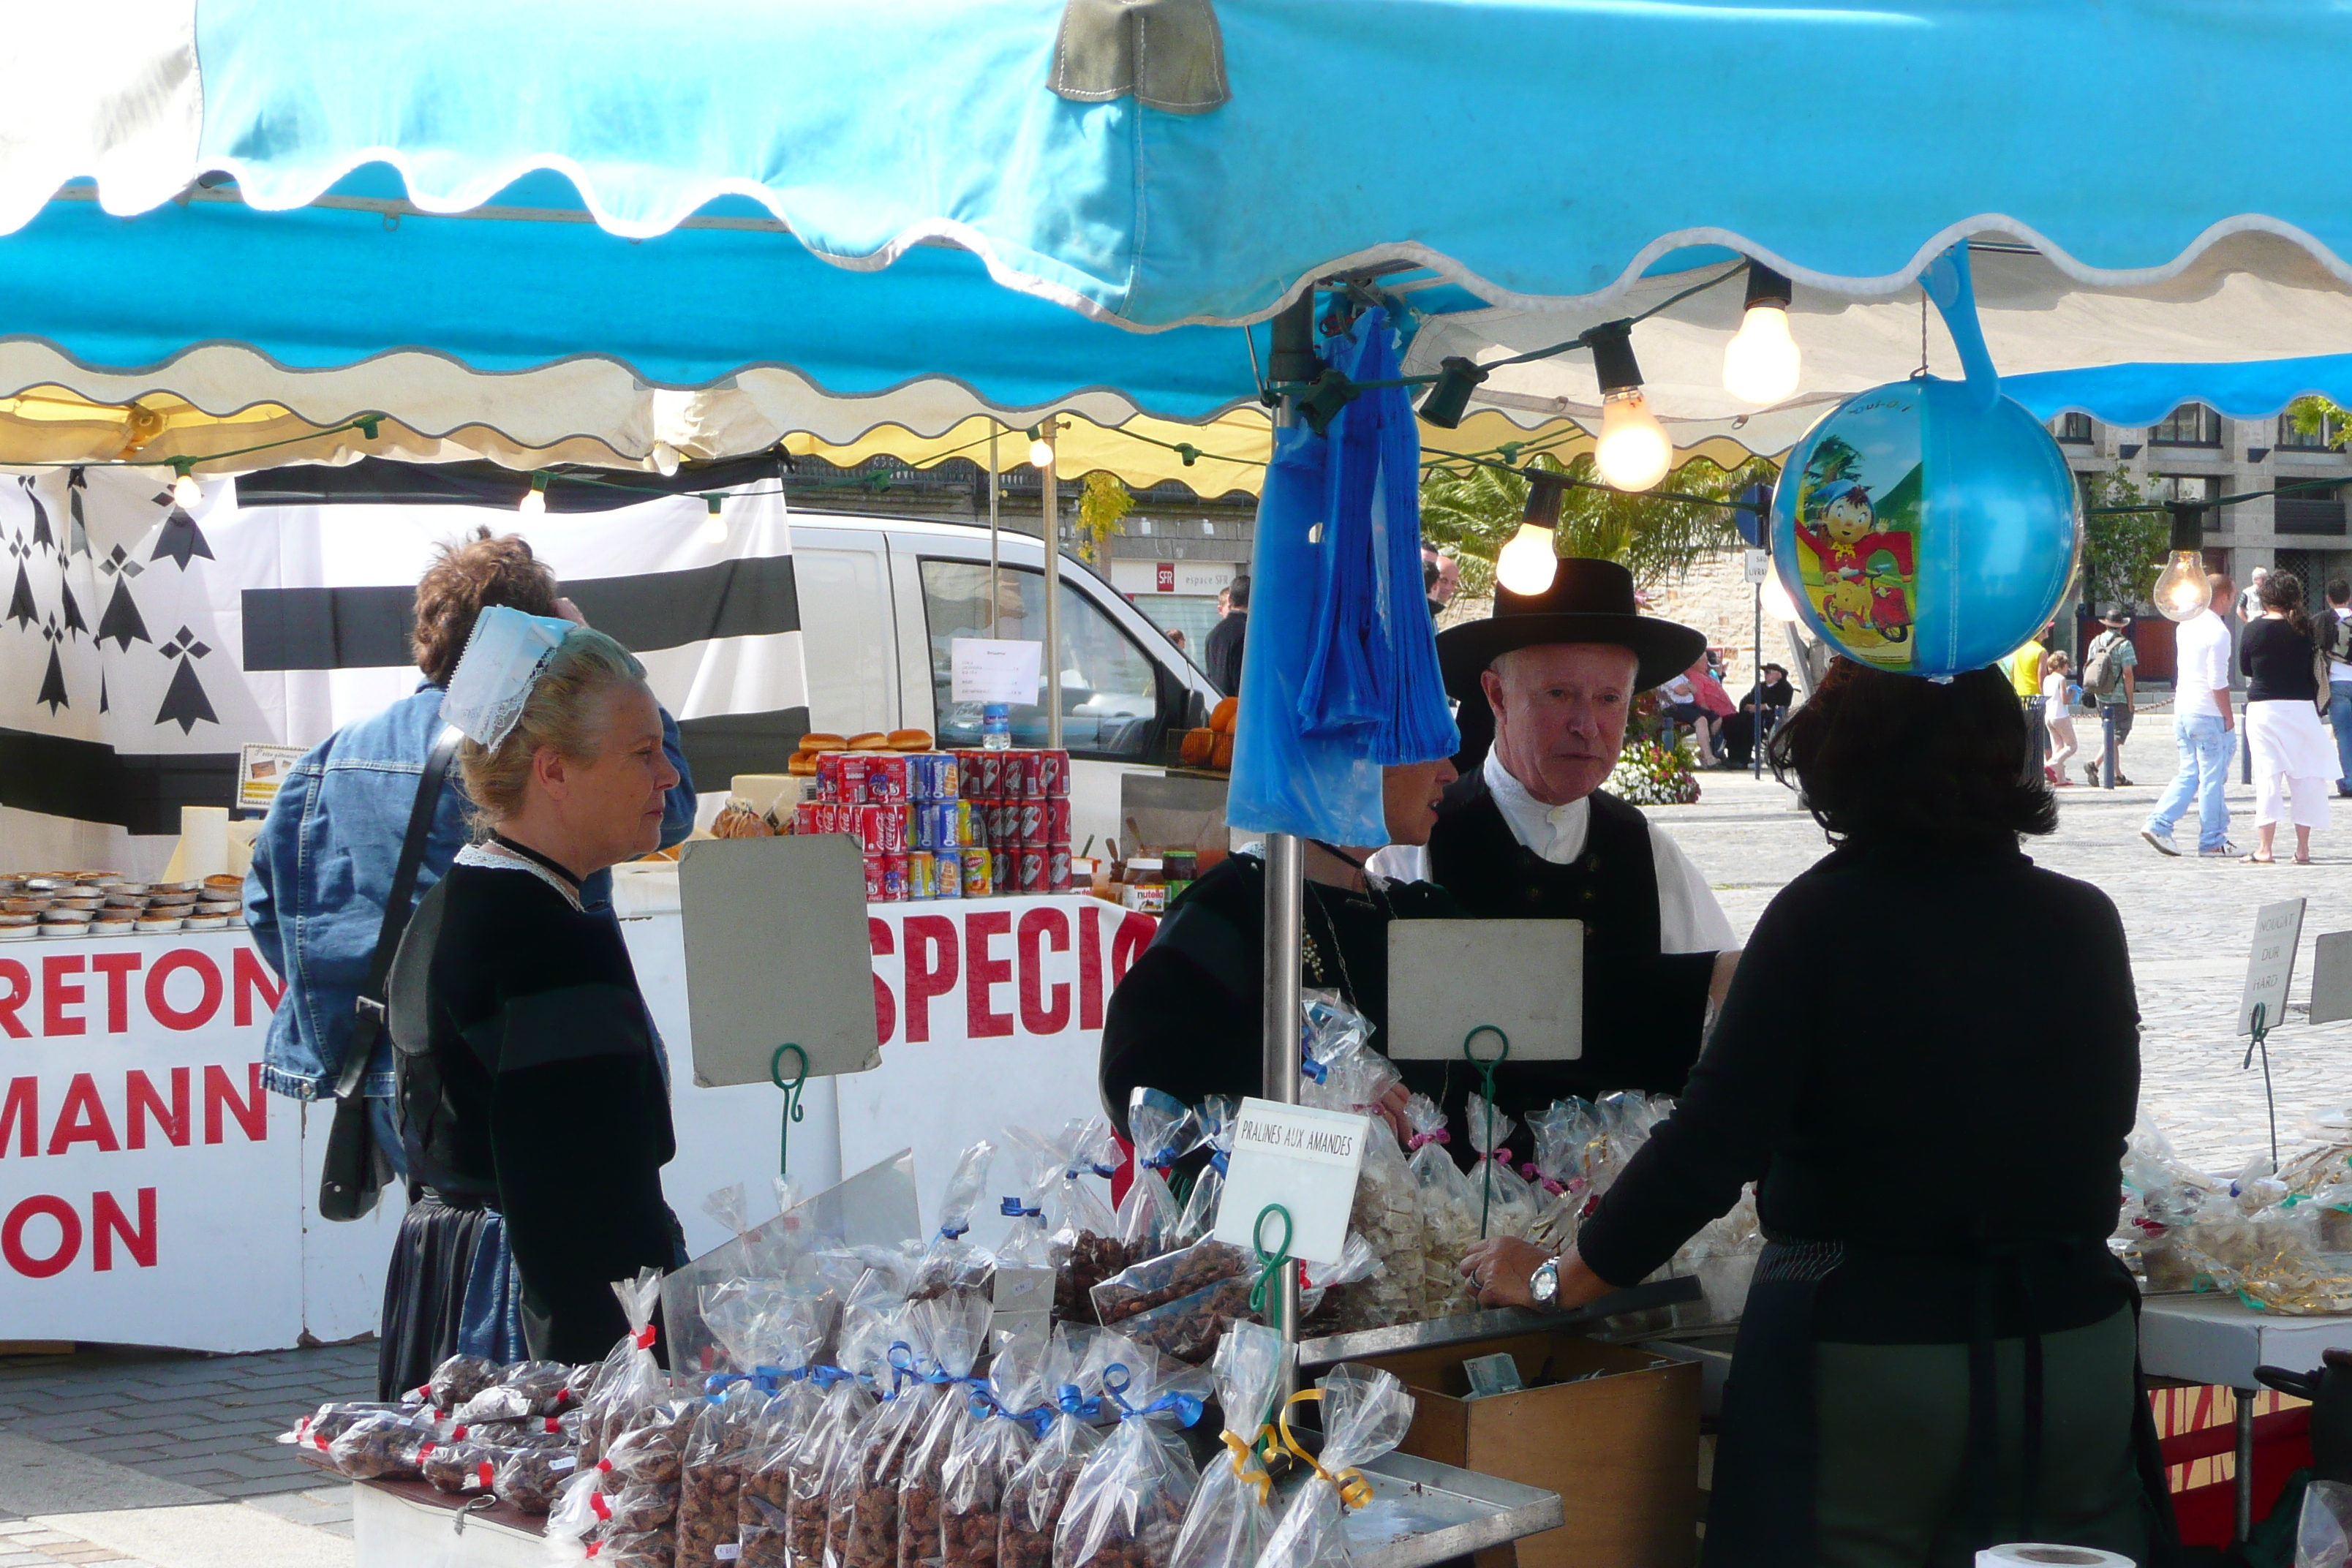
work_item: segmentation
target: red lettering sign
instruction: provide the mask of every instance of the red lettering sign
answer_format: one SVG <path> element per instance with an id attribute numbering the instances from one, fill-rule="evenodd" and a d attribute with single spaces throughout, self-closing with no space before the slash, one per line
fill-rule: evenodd
<path id="1" fill-rule="evenodd" d="M 111 1193 L 99 1192 L 92 1195 L 92 1270 L 110 1271 L 113 1266 L 113 1242 L 119 1238 L 137 1267 L 155 1268 L 157 1259 L 156 1188 L 138 1188 L 135 1199 L 139 1218 L 134 1230 Z"/>
<path id="2" fill-rule="evenodd" d="M 1106 907 L 1102 900 L 1088 898 L 1081 908 L 1079 921 L 1080 1028 L 1096 1031 L 1103 1026 L 1105 1012 L 1105 989 L 1103 984 L 1100 921 Z"/>
<path id="3" fill-rule="evenodd" d="M 77 953 L 46 956 L 42 962 L 44 1004 L 42 1030 L 47 1037 L 79 1036 L 85 1032 L 86 1021 L 79 1016 L 68 1016 L 64 1009 L 69 1005 L 79 1005 L 84 998 L 84 986 L 68 982 L 66 976 L 81 973 L 85 963 L 84 955 Z"/>
<path id="4" fill-rule="evenodd" d="M 149 1013 L 165 1026 L 175 1031 L 194 1030 L 208 1023 L 219 1009 L 225 989 L 220 971 L 206 953 L 192 949 L 175 949 L 165 954 L 149 972 L 145 984 L 145 999 Z M 203 986 L 196 1007 L 184 1010 L 173 1007 L 166 995 L 166 985 L 172 975 L 184 969 L 194 971 L 200 978 Z"/>
<path id="5" fill-rule="evenodd" d="M 102 1152 L 118 1152 L 120 1146 L 109 1117 L 89 1073 L 74 1074 L 46 1151 L 51 1157 L 66 1152 L 76 1143 L 94 1143 Z"/>
<path id="6" fill-rule="evenodd" d="M 92 969 L 106 977 L 107 1029 L 110 1034 L 124 1033 L 128 1026 L 129 976 L 140 968 L 143 960 L 141 952 L 131 951 L 100 952 L 92 956 Z"/>
<path id="7" fill-rule="evenodd" d="M 83 1237 L 80 1217 L 65 1199 L 47 1194 L 29 1197 L 16 1204 L 0 1224 L 0 1255 L 17 1274 L 29 1279 L 48 1279 L 65 1270 L 78 1256 Z M 24 1231 L 29 1220 L 45 1215 L 57 1223 L 60 1232 L 57 1247 L 47 1257 L 36 1258 L 25 1247 Z"/>
<path id="8" fill-rule="evenodd" d="M 1175 591 L 1175 573 L 1172 562 L 1162 561 L 1155 564 L 1155 590 L 1160 593 L 1171 594 Z"/>
<path id="9" fill-rule="evenodd" d="M 255 1016 L 252 1002 L 257 994 L 262 1001 L 264 1012 L 274 1013 L 283 995 L 286 983 L 273 977 L 257 952 L 242 945 L 232 952 L 232 970 L 234 993 L 233 1023 L 239 1027 L 250 1026 Z"/>
<path id="10" fill-rule="evenodd" d="M 0 960 L 0 1032 L 12 1038 L 22 1039 L 30 1038 L 30 1032 L 16 1016 L 33 994 L 30 973 L 23 963 L 13 960 Z"/>
<path id="11" fill-rule="evenodd" d="M 974 910 L 966 915 L 966 938 L 971 952 L 966 989 L 968 1036 L 972 1038 L 1007 1037 L 1013 1033 L 1012 1014 L 995 1010 L 993 990 L 1013 978 L 1013 959 L 1009 955 L 999 959 L 992 954 L 992 940 L 1011 933 L 1012 919 L 1009 910 Z"/>
<path id="12" fill-rule="evenodd" d="M 1058 983 L 1050 988 L 1051 1005 L 1043 1002 L 1044 949 L 1066 953 L 1070 948 L 1069 924 L 1062 909 L 1041 905 L 1024 911 L 1018 929 L 1021 1024 L 1024 1032 L 1040 1036 L 1058 1035 L 1067 1028 L 1070 1019 L 1070 986 Z"/>
<path id="13" fill-rule="evenodd" d="M 126 1141 L 128 1149 L 138 1150 L 145 1148 L 147 1129 L 151 1117 L 172 1147 L 187 1147 L 190 1135 L 190 1070 L 186 1066 L 171 1068 L 171 1102 L 167 1109 L 146 1072 L 133 1069 L 126 1077 Z"/>
<path id="14" fill-rule="evenodd" d="M 18 1155 L 25 1158 L 34 1157 L 37 1153 L 38 1080 L 34 1077 L 27 1076 L 11 1079 L 5 1101 L 0 1103 L 0 1156 L 6 1155 L 8 1137 L 12 1129 L 17 1133 Z"/>
<path id="15" fill-rule="evenodd" d="M 877 1017 L 877 1044 L 887 1046 L 897 1027 L 896 999 L 879 973 L 873 976 Z M 889 924 L 882 920 L 869 917 L 869 944 L 873 954 L 877 957 L 891 956 L 895 951 L 895 939 Z"/>
<path id="16" fill-rule="evenodd" d="M 1137 911 L 1127 911 L 1114 936 L 1112 957 L 1112 983 L 1114 986 L 1122 979 L 1136 959 L 1150 944 L 1157 931 L 1157 922 L 1151 916 Z"/>
<path id="17" fill-rule="evenodd" d="M 924 1043 L 929 1040 L 929 1002 L 955 988 L 959 969 L 958 942 L 953 921 L 942 915 L 909 915 L 903 921 L 902 932 L 905 948 L 906 1039 L 911 1043 Z"/>
<path id="18" fill-rule="evenodd" d="M 261 1063 L 248 1064 L 248 1097 L 240 1102 L 228 1074 L 219 1066 L 208 1065 L 204 1068 L 204 1137 L 207 1145 L 223 1142 L 223 1110 L 235 1120 L 250 1142 L 267 1140 L 268 1104 L 264 1097 Z"/>

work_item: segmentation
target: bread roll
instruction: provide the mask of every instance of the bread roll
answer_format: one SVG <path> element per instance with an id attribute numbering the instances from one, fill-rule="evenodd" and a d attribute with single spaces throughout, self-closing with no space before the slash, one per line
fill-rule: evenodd
<path id="1" fill-rule="evenodd" d="M 933 738 L 929 731 L 919 729 L 901 729 L 891 731 L 887 738 L 889 748 L 895 751 L 908 752 L 929 752 L 933 747 Z"/>
<path id="2" fill-rule="evenodd" d="M 817 758 L 814 752 L 801 752 L 796 754 L 788 762 L 787 773 L 797 776 L 814 776 L 817 771 Z"/>
<path id="3" fill-rule="evenodd" d="M 1235 727 L 1238 703 L 1236 698 L 1228 697 L 1220 700 L 1212 711 L 1209 728 L 1218 735 L 1232 735 Z"/>
<path id="4" fill-rule="evenodd" d="M 844 749 L 850 751 L 885 751 L 890 749 L 888 738 L 885 733 L 877 731 L 862 733 L 849 737 Z"/>
<path id="5" fill-rule="evenodd" d="M 801 737 L 798 746 L 799 752 L 813 755 L 820 752 L 845 750 L 847 743 L 845 737 L 837 733 L 812 731 Z"/>

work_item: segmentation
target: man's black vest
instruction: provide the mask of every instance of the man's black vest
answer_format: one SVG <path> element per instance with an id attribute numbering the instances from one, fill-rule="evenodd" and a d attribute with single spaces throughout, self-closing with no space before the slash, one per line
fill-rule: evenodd
<path id="1" fill-rule="evenodd" d="M 1476 918 L 1576 919 L 1585 922 L 1584 1056 L 1575 1062 L 1506 1065 L 1497 1077 L 1503 1110 L 1519 1119 L 1568 1093 L 1591 1099 L 1618 1089 L 1678 1093 L 1699 1048 L 1714 954 L 1662 954 L 1660 900 L 1648 823 L 1637 809 L 1606 793 L 1592 794 L 1587 843 L 1576 861 L 1553 864 L 1519 843 L 1477 771 L 1450 790 L 1428 845 L 1431 879 Z"/>

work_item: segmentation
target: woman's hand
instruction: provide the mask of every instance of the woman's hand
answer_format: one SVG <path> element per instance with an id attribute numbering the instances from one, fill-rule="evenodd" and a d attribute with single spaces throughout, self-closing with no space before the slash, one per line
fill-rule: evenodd
<path id="1" fill-rule="evenodd" d="M 1400 1082 L 1391 1088 L 1372 1109 L 1391 1127 L 1401 1145 L 1408 1144 L 1413 1131 L 1405 1113 L 1412 1091 Z"/>
<path id="2" fill-rule="evenodd" d="M 1552 1255 L 1528 1242 L 1500 1237 L 1480 1242 L 1466 1252 L 1458 1268 L 1478 1289 L 1480 1302 L 1484 1307 L 1534 1306 L 1529 1277 Z M 1587 1305 L 1617 1289 L 1591 1271 L 1573 1247 L 1558 1258 L 1558 1291 L 1548 1310 L 1565 1310 Z"/>
<path id="3" fill-rule="evenodd" d="M 554 601 L 554 607 L 558 616 L 583 629 L 588 629 L 589 624 L 583 615 L 569 597 L 560 597 Z"/>

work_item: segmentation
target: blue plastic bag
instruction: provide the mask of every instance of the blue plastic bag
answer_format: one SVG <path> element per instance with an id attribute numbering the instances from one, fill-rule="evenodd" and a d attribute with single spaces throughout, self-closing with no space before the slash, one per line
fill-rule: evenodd
<path id="1" fill-rule="evenodd" d="M 1377 388 L 1360 395 L 1319 437 L 1302 425 L 1279 431 L 1261 500 L 1228 819 L 1244 831 L 1292 833 L 1339 845 L 1377 846 L 1389 841 L 1381 802 L 1381 765 L 1450 756 L 1460 743 L 1443 690 L 1420 567 L 1418 432 L 1402 388 Z M 1325 347 L 1326 358 L 1360 384 L 1398 374 L 1394 337 L 1382 312 L 1375 309 Z"/>

